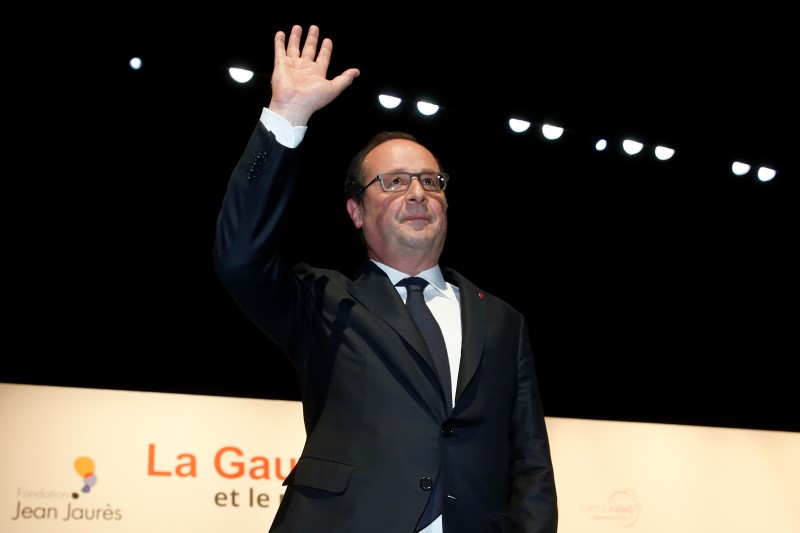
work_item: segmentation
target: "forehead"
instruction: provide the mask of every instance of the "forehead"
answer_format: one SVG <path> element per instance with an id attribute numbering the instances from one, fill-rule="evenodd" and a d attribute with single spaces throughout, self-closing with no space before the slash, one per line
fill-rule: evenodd
<path id="1" fill-rule="evenodd" d="M 364 166 L 368 174 L 394 170 L 404 170 L 414 171 L 428 169 L 438 170 L 438 164 L 432 153 L 423 146 L 415 142 L 404 139 L 394 139 L 380 144 L 368 153 L 364 162 Z"/>

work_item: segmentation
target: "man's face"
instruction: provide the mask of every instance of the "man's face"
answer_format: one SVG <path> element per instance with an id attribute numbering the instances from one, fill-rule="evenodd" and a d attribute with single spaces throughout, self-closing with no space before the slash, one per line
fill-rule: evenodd
<path id="1" fill-rule="evenodd" d="M 447 227 L 447 203 L 444 191 L 425 191 L 417 178 L 412 180 L 408 190 L 400 192 L 385 192 L 378 181 L 368 186 L 364 192 L 363 206 L 352 199 L 348 201 L 348 211 L 357 229 L 361 227 L 370 256 L 391 266 L 401 264 L 413 257 L 416 263 L 424 263 L 427 269 L 437 263 L 445 242 Z M 418 143 L 402 139 L 395 139 L 380 144 L 367 155 L 364 165 L 367 183 L 380 173 L 395 172 L 439 172 L 438 164 L 432 153 Z"/>

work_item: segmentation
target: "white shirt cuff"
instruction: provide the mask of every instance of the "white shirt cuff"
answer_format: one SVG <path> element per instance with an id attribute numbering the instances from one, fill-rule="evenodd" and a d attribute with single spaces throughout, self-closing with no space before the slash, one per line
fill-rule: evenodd
<path id="1" fill-rule="evenodd" d="M 260 119 L 267 129 L 275 134 L 277 141 L 281 144 L 289 148 L 294 148 L 298 146 L 303 139 L 308 126 L 293 126 L 283 117 L 265 107 L 262 111 Z"/>

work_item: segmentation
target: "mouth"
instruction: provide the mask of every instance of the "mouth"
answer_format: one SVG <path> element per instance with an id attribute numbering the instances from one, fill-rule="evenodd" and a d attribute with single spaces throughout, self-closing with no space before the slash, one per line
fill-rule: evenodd
<path id="1" fill-rule="evenodd" d="M 412 223 L 423 222 L 428 223 L 431 221 L 430 217 L 423 215 L 414 215 L 406 217 L 405 217 L 402 222 L 407 223 Z"/>
<path id="2" fill-rule="evenodd" d="M 406 227 L 410 231 L 416 233 L 416 232 L 427 231 L 428 228 L 432 227 L 432 220 L 430 217 L 423 215 L 410 215 L 401 220 L 401 224 Z"/>
<path id="3" fill-rule="evenodd" d="M 403 217 L 402 221 L 415 221 L 420 220 L 429 221 L 433 220 L 429 212 L 419 212 L 417 213 L 408 213 Z"/>

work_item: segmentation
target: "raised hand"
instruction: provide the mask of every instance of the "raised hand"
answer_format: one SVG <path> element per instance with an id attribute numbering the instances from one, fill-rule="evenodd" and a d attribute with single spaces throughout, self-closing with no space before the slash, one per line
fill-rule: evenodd
<path id="1" fill-rule="evenodd" d="M 284 117 L 294 126 L 306 125 L 311 115 L 331 102 L 348 87 L 361 72 L 356 68 L 349 68 L 331 80 L 327 79 L 327 71 L 330 63 L 333 47 L 332 39 L 327 38 L 323 39 L 318 49 L 320 30 L 315 24 L 310 26 L 304 43 L 301 48 L 302 27 L 296 24 L 292 29 L 287 43 L 284 31 L 277 31 L 274 40 L 274 66 L 271 79 L 272 93 L 269 108 Z"/>

